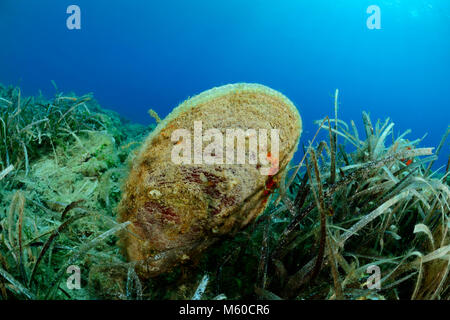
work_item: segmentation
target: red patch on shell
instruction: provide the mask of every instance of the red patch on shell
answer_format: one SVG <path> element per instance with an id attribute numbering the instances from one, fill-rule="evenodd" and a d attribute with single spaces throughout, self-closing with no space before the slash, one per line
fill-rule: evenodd
<path id="1" fill-rule="evenodd" d="M 159 221 L 163 223 L 167 221 L 173 221 L 179 224 L 180 220 L 180 219 L 177 215 L 173 210 L 173 209 L 162 205 L 157 202 L 153 201 L 149 201 L 145 203 L 144 208 L 145 212 L 146 220 L 155 220 Z"/>
<path id="2" fill-rule="evenodd" d="M 184 167 L 182 170 L 185 180 L 197 184 L 201 188 L 202 192 L 206 194 L 211 200 L 211 202 L 208 206 L 209 212 L 213 215 L 217 215 L 224 209 L 231 206 L 235 205 L 237 201 L 235 196 L 229 196 L 225 193 L 220 190 L 218 184 L 225 182 L 225 178 L 221 176 L 216 175 L 211 172 L 203 170 L 200 168 L 188 168 Z M 205 179 L 202 180 L 201 176 L 202 174 Z M 215 168 L 216 172 L 220 169 Z"/>
<path id="3" fill-rule="evenodd" d="M 265 189 L 263 193 L 264 195 L 268 195 L 273 192 L 274 188 L 275 190 L 276 185 L 275 180 L 274 182 L 272 175 L 271 177 L 270 175 L 265 184 Z"/>

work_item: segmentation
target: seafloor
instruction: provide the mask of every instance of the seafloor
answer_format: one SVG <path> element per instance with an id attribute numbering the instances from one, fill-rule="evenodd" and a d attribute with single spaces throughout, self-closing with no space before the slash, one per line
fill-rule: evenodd
<path id="1" fill-rule="evenodd" d="M 393 125 L 389 120 L 372 123 L 368 114 L 363 112 L 364 136 L 360 136 L 353 122 L 349 124 L 337 119 L 321 120 L 317 122 L 327 138 L 322 141 L 303 142 L 304 158 L 300 166 L 293 165 L 289 176 L 273 195 L 267 209 L 255 222 L 235 236 L 224 239 L 209 249 L 204 255 L 177 267 L 171 272 L 149 280 L 141 279 L 136 275 L 133 264 L 126 261 L 117 243 L 117 233 L 123 226 L 116 221 L 116 208 L 121 196 L 121 185 L 138 148 L 153 127 L 130 123 L 114 112 L 102 109 L 91 95 L 78 96 L 59 92 L 51 100 L 41 96 L 23 98 L 19 88 L 0 86 L 0 299 L 352 299 L 450 299 L 450 234 L 450 208 L 449 167 L 436 169 L 431 165 L 439 157 L 448 158 L 447 130 L 440 145 L 423 147 L 420 139 L 410 139 L 414 132 L 394 133 Z M 74 270 L 80 270 L 81 282 L 79 288 L 73 278 Z"/>

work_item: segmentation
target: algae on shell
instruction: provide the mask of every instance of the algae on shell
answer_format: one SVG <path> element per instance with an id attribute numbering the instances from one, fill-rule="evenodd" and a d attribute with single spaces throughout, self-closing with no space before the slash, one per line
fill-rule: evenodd
<path id="1" fill-rule="evenodd" d="M 261 85 L 240 83 L 214 88 L 189 99 L 176 108 L 159 124 L 146 140 L 133 164 L 131 171 L 124 187 L 123 198 L 119 208 L 120 221 L 132 221 L 128 232 L 122 232 L 122 244 L 129 259 L 138 263 L 139 275 L 146 277 L 155 276 L 171 269 L 177 264 L 196 256 L 224 235 L 232 235 L 253 221 L 265 209 L 269 195 L 266 189 L 275 185 L 282 179 L 286 168 L 296 150 L 302 127 L 300 115 L 291 101 L 277 91 Z M 175 131 L 181 129 L 195 133 L 197 122 L 201 122 L 203 130 L 215 130 L 220 133 L 226 133 L 229 129 L 252 130 L 277 130 L 279 135 L 279 154 L 277 156 L 277 172 L 271 176 L 261 174 L 260 161 L 239 163 L 177 163 L 172 160 L 174 142 L 171 138 Z M 265 152 L 264 157 L 269 157 L 271 146 L 278 142 L 269 140 L 265 149 L 259 141 L 259 151 Z M 245 159 L 249 159 L 249 140 L 246 136 L 244 147 Z M 224 155 L 227 151 L 222 144 L 215 152 Z M 236 147 L 233 151 L 234 160 L 238 151 Z M 203 139 L 199 144 L 202 150 Z"/>

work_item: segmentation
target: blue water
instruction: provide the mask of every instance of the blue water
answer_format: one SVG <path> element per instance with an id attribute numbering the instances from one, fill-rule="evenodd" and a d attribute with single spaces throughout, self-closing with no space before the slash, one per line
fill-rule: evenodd
<path id="1" fill-rule="evenodd" d="M 369 111 L 373 119 L 391 117 L 394 121 L 396 134 L 410 128 L 414 131 L 407 137 L 412 140 L 428 134 L 421 146 L 437 146 L 450 121 L 450 0 L 400 0 L 394 1 L 366 0 L 232 0 L 220 1 L 204 0 L 152 1 L 70 0 L 0 0 L 0 83 L 20 85 L 25 95 L 37 94 L 39 89 L 49 96 L 55 93 L 51 80 L 64 92 L 75 91 L 78 95 L 92 91 L 102 106 L 115 110 L 131 120 L 147 124 L 153 121 L 146 112 L 151 107 L 164 117 L 182 100 L 211 87 L 234 82 L 258 82 L 283 92 L 298 106 L 304 122 L 303 143 L 311 139 L 316 129 L 313 121 L 333 114 L 333 95 L 336 88 L 340 90 L 340 117 L 347 121 L 354 118 L 361 125 L 361 110 Z M 66 26 L 66 7 L 76 3 L 81 9 L 81 30 L 68 30 Z M 381 12 L 381 30 L 369 30 L 366 25 L 368 5 L 379 5 Z M 449 153 L 448 143 L 443 150 L 439 164 L 444 166 Z"/>

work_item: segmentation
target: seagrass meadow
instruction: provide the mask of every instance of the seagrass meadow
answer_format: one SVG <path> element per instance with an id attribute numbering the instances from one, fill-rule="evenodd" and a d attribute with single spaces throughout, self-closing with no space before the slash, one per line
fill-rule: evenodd
<path id="1" fill-rule="evenodd" d="M 346 123 L 338 118 L 338 90 L 330 107 L 330 116 L 317 121 L 317 133 L 313 141 L 300 140 L 301 162 L 290 164 L 288 172 L 274 191 L 264 212 L 252 223 L 232 237 L 226 237 L 212 246 L 201 256 L 157 277 L 142 279 L 136 273 L 135 264 L 126 260 L 118 243 L 118 234 L 128 226 L 128 222 L 118 223 L 117 208 L 122 194 L 121 187 L 139 147 L 154 127 L 130 123 L 118 114 L 101 108 L 91 94 L 79 96 L 57 92 L 53 98 L 22 96 L 19 88 L 0 86 L 0 299 L 255 299 L 347 299 L 351 300 L 450 299 L 450 194 L 448 128 L 438 146 L 422 146 L 422 139 L 414 139 L 414 132 L 396 132 L 390 119 L 373 122 L 368 113 L 362 112 L 363 128 L 358 129 L 353 121 Z M 69 266 L 79 267 L 81 279 L 80 288 L 68 288 Z M 432 165 L 438 157 L 448 159 L 446 167 L 436 168 Z M 373 270 L 380 270 L 380 281 L 373 287 Z"/>

